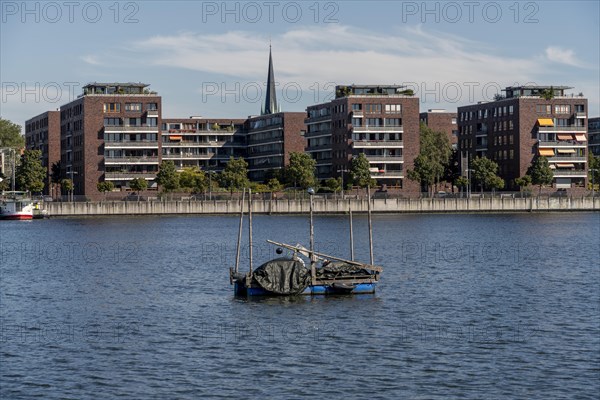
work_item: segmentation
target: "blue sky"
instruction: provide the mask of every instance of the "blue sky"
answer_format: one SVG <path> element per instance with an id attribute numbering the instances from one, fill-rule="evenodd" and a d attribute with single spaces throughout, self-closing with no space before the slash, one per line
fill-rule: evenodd
<path id="1" fill-rule="evenodd" d="M 310 1 L 202 2 L 186 1 L 102 2 L 40 2 L 2 1 L 0 5 L 0 115 L 19 124 L 39 113 L 57 108 L 79 94 L 82 86 L 90 82 L 129 81 L 149 83 L 163 98 L 163 117 L 242 117 L 259 114 L 264 95 L 269 47 L 272 43 L 278 101 L 284 111 L 303 111 L 307 105 L 325 101 L 332 96 L 334 84 L 403 84 L 414 89 L 421 100 L 421 109 L 438 108 L 453 110 L 458 106 L 491 99 L 499 89 L 509 85 L 529 83 L 572 86 L 575 94 L 582 92 L 589 100 L 589 116 L 600 116 L 600 13 L 598 1 L 505 1 L 442 2 L 402 1 Z"/>

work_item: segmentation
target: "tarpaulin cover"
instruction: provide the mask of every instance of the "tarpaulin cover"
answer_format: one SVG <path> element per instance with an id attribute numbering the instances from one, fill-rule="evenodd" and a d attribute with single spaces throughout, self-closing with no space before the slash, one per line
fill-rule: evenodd
<path id="1" fill-rule="evenodd" d="M 305 267 L 301 262 L 295 260 L 283 258 L 279 258 L 266 262 L 255 270 L 253 274 L 253 279 L 264 289 L 275 294 L 286 295 L 293 295 L 301 293 L 311 282 L 310 270 Z"/>
<path id="2" fill-rule="evenodd" d="M 316 270 L 317 278 L 326 279 L 333 279 L 344 276 L 354 276 L 358 275 L 362 276 L 367 275 L 371 275 L 371 272 L 359 266 L 355 265 L 348 264 L 343 262 L 331 262 Z"/>

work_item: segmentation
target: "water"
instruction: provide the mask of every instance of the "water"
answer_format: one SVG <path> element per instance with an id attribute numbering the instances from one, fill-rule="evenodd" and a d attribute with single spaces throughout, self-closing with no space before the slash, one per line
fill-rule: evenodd
<path id="1" fill-rule="evenodd" d="M 233 298 L 226 269 L 234 263 L 238 219 L 234 217 L 174 217 L 67 219 L 1 223 L 0 342 L 0 399 L 107 398 L 190 399 L 207 398 L 409 398 L 413 399 L 478 398 L 596 398 L 600 387 L 600 214 L 557 213 L 525 215 L 406 215 L 374 217 L 375 260 L 386 268 L 375 296 L 281 298 L 250 301 Z M 255 216 L 256 264 L 273 255 L 273 249 L 263 244 L 266 238 L 305 245 L 308 226 L 306 217 Z M 315 231 L 319 250 L 346 256 L 349 252 L 346 217 L 317 217 Z M 356 258 L 369 260 L 365 217 L 355 217 Z"/>

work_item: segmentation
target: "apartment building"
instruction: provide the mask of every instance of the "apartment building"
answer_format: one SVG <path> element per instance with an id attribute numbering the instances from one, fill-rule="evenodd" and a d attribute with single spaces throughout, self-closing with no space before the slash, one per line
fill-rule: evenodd
<path id="1" fill-rule="evenodd" d="M 588 151 L 596 157 L 600 157 L 600 117 L 595 117 L 593 118 L 589 118 L 588 125 Z"/>
<path id="2" fill-rule="evenodd" d="M 458 135 L 457 112 L 448 112 L 443 109 L 430 109 L 426 112 L 419 113 L 420 121 L 426 125 L 431 129 L 438 132 L 444 132 L 447 136 L 453 148 L 456 149 L 458 142 Z"/>
<path id="3" fill-rule="evenodd" d="M 221 171 L 232 156 L 236 158 L 243 157 L 246 152 L 246 144 L 245 119 L 210 119 L 198 117 L 191 117 L 187 119 L 176 119 L 166 118 L 162 120 L 161 131 L 161 141 L 162 147 L 161 156 L 162 160 L 170 160 L 174 162 L 177 169 L 181 170 L 188 167 L 197 167 L 204 170 L 213 171 Z"/>
<path id="4" fill-rule="evenodd" d="M 458 147 L 462 154 L 470 159 L 486 156 L 499 164 L 499 174 L 505 181 L 508 189 L 517 189 L 513 179 L 525 175 L 534 158 L 538 156 L 546 156 L 554 173 L 553 189 L 585 188 L 587 176 L 587 99 L 580 95 L 572 95 L 564 92 L 572 87 L 562 86 L 520 86 L 504 88 L 505 96 L 495 101 L 475 104 L 458 108 L 459 143 Z M 466 177 L 468 171 L 462 171 Z"/>
<path id="5" fill-rule="evenodd" d="M 64 175 L 73 180 L 75 195 L 90 198 L 98 198 L 97 183 L 104 180 L 113 182 L 116 188 L 125 188 L 133 178 L 143 178 L 149 181 L 149 186 L 156 186 L 153 182 L 159 167 L 159 129 L 161 122 L 161 97 L 147 89 L 149 85 L 141 83 L 95 83 L 84 86 L 82 96 L 60 108 L 61 138 L 61 163 Z"/>
<path id="6" fill-rule="evenodd" d="M 317 174 L 320 179 L 325 179 L 331 176 L 340 176 L 348 171 L 352 157 L 364 153 L 369 161 L 371 176 L 379 183 L 408 192 L 420 191 L 417 183 L 407 180 L 406 169 L 412 168 L 414 159 L 419 153 L 419 107 L 418 98 L 406 93 L 402 86 L 378 85 L 336 86 L 335 100 L 328 102 L 307 107 L 306 127 L 307 151 L 317 162 Z"/>
<path id="7" fill-rule="evenodd" d="M 60 111 L 47 111 L 30 119 L 25 122 L 25 136 L 26 148 L 29 150 L 40 150 L 42 154 L 41 162 L 47 173 L 43 193 L 47 195 L 51 195 L 51 181 L 52 165 L 60 161 Z"/>

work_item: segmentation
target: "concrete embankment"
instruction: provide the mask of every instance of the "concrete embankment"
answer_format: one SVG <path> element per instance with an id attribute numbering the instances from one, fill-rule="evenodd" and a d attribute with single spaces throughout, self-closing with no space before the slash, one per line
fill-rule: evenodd
<path id="1" fill-rule="evenodd" d="M 584 211 L 600 211 L 600 197 L 543 197 L 541 198 L 474 198 L 470 199 L 458 198 L 424 199 L 371 199 L 371 210 L 376 213 L 456 213 L 521 212 Z M 210 214 L 238 214 L 240 209 L 240 200 L 215 200 L 213 201 L 141 201 L 73 202 L 64 202 L 46 203 L 45 207 L 50 217 L 73 216 L 138 215 Z M 309 200 L 254 200 L 252 204 L 253 212 L 259 214 L 298 214 L 309 213 Z M 314 213 L 338 214 L 347 213 L 350 209 L 357 213 L 367 213 L 368 205 L 367 199 L 328 199 L 314 198 Z M 247 203 L 243 207 L 247 211 Z"/>

